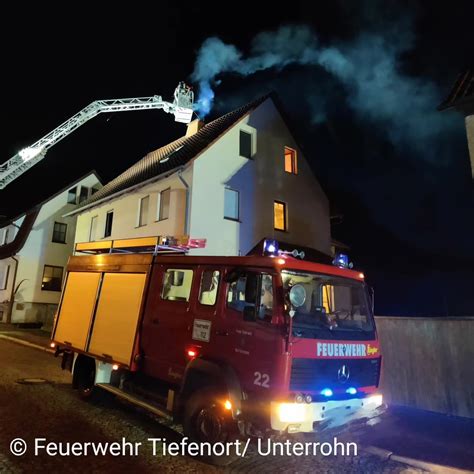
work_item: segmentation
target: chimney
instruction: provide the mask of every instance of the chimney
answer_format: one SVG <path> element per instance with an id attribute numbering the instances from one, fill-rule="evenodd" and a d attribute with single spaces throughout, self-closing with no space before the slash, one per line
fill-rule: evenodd
<path id="1" fill-rule="evenodd" d="M 205 124 L 204 122 L 199 119 L 195 119 L 187 125 L 186 137 L 192 136 L 193 135 L 199 131 Z"/>

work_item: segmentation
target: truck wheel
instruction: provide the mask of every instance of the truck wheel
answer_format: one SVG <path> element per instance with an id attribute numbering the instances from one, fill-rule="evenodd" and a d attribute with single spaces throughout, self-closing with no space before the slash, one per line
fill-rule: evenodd
<path id="1" fill-rule="evenodd" d="M 78 393 L 80 398 L 86 400 L 90 400 L 94 399 L 97 389 L 95 386 L 95 362 L 91 359 L 82 359 L 78 368 L 77 378 L 76 380 Z"/>
<path id="2" fill-rule="evenodd" d="M 199 391 L 192 395 L 185 406 L 183 423 L 184 433 L 192 442 L 213 444 L 218 443 L 231 443 L 238 438 L 238 428 L 230 413 L 225 409 L 223 404 L 224 396 L 219 396 L 220 392 L 216 389 L 208 388 Z M 211 464 L 223 466 L 228 465 L 239 457 L 233 445 L 227 454 L 217 455 L 213 453 L 201 457 L 201 459 Z"/>

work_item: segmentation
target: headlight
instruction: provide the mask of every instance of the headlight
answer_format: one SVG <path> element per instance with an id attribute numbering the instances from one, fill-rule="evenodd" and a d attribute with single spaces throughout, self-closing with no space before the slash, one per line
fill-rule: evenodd
<path id="1" fill-rule="evenodd" d="M 305 415 L 306 411 L 305 409 L 307 405 L 302 404 L 286 403 L 281 403 L 278 408 L 279 416 L 281 422 L 287 422 L 292 423 L 303 422 L 305 419 Z"/>
<path id="2" fill-rule="evenodd" d="M 375 394 L 377 395 L 373 395 L 366 398 L 367 403 L 375 405 L 377 407 L 383 404 L 383 398 L 382 394 Z"/>

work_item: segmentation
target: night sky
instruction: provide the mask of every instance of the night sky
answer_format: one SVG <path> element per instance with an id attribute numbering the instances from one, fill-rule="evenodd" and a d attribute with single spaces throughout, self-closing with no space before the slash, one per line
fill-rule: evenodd
<path id="1" fill-rule="evenodd" d="M 272 90 L 277 92 L 293 125 L 294 132 L 331 202 L 332 214 L 343 217 L 334 220 L 333 237 L 349 245 L 355 266 L 365 271 L 369 283 L 375 287 L 377 314 L 431 316 L 474 315 L 474 187 L 470 173 L 464 118 L 454 111 L 436 111 L 459 73 L 474 65 L 473 1 L 430 2 L 339 2 L 289 2 L 284 9 L 275 3 L 170 2 L 121 7 L 114 4 L 85 8 L 83 3 L 54 10 L 23 5 L 10 6 L 2 16 L 3 108 L 2 163 L 96 99 L 158 95 L 170 99 L 178 82 L 184 80 L 198 88 L 195 64 L 204 41 L 214 37 L 239 52 L 239 62 L 226 68 L 220 65 L 216 76 L 210 79 L 216 99 L 207 121 Z M 186 128 L 161 111 L 108 114 L 95 118 L 48 152 L 47 158 L 0 193 L 0 216 L 13 217 L 95 168 L 105 183 L 152 150 L 182 135 Z M 302 44 L 318 59 L 288 60 Z M 249 72 L 248 67 L 265 60 L 268 67 Z M 298 31 L 308 35 L 298 39 Z"/>

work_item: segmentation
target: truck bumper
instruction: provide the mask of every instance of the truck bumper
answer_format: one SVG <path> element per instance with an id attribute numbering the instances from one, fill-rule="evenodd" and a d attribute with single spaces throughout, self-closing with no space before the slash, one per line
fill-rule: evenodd
<path id="1" fill-rule="evenodd" d="M 323 402 L 305 403 L 293 403 L 271 402 L 271 426 L 273 430 L 290 433 L 305 432 L 312 432 L 317 431 L 317 427 L 324 422 L 325 428 L 341 426 L 357 419 L 366 418 L 372 418 L 378 414 L 383 401 L 381 394 L 376 394 L 363 398 L 356 398 L 345 400 L 331 400 Z"/>

